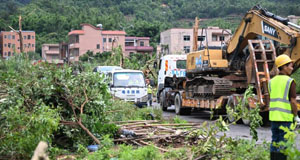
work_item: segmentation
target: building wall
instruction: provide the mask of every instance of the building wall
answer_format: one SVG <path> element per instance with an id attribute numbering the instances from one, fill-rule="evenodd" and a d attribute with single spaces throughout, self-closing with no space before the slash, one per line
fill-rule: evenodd
<path id="1" fill-rule="evenodd" d="M 126 36 L 125 41 L 127 44 L 125 46 L 125 56 L 129 56 L 132 53 L 152 53 L 153 49 L 154 48 L 150 46 L 150 38 L 148 37 L 127 37 Z"/>
<path id="2" fill-rule="evenodd" d="M 185 53 L 188 48 L 190 52 L 191 51 L 193 46 L 193 29 L 172 28 L 163 32 L 161 32 L 160 37 L 161 37 L 160 44 L 163 45 L 167 45 L 168 47 L 169 53 L 165 53 L 168 54 L 180 54 Z M 224 30 L 217 27 L 209 27 L 205 30 L 199 29 L 198 32 L 198 36 L 206 36 L 206 31 L 207 31 L 207 36 L 208 46 L 221 46 L 223 42 L 219 39 L 224 35 L 224 39 L 223 43 L 228 40 L 229 40 L 231 35 L 230 36 L 231 32 L 230 30 L 222 31 Z M 202 42 L 202 46 L 206 46 L 206 39 Z M 201 43 L 201 41 L 197 41 L 198 47 L 199 47 Z"/>
<path id="3" fill-rule="evenodd" d="M 2 31 L 0 35 L 1 36 L 1 40 L 0 44 L 2 49 L 1 48 L 1 53 L 2 57 L 8 57 L 13 55 L 16 53 L 20 53 L 20 43 L 19 34 L 15 32 L 7 31 Z M 23 41 L 23 50 L 25 53 L 28 52 L 35 52 L 36 43 L 35 42 L 35 32 L 33 31 L 22 31 Z"/>
<path id="4" fill-rule="evenodd" d="M 122 51 L 124 54 L 125 50 L 125 34 L 118 35 L 116 34 L 103 34 L 103 31 L 102 34 L 102 40 L 103 48 L 102 46 L 103 51 L 112 51 L 112 48 L 116 48 L 116 47 L 120 46 L 122 47 Z"/>
<path id="5" fill-rule="evenodd" d="M 43 44 L 42 47 L 42 59 L 45 60 L 50 63 L 55 62 L 61 60 L 62 57 L 60 55 L 59 48 L 59 44 Z"/>
<path id="6" fill-rule="evenodd" d="M 105 51 L 112 51 L 112 48 L 116 48 L 120 45 L 122 48 L 123 53 L 125 50 L 125 34 L 127 34 L 123 31 L 104 31 L 97 27 L 95 27 L 89 24 L 82 24 L 82 30 L 77 30 L 69 32 L 69 46 L 70 60 L 73 61 L 78 61 L 80 56 L 84 55 L 86 52 L 91 51 L 95 54 L 96 53 L 100 52 L 101 53 Z M 107 39 L 104 43 L 103 39 L 105 38 Z"/>
<path id="7" fill-rule="evenodd" d="M 84 25 L 83 24 L 82 29 L 84 32 L 84 34 L 79 36 L 79 48 L 80 46 L 79 52 L 79 56 L 81 56 L 87 52 L 88 51 L 93 51 L 94 53 L 101 52 L 101 32 L 100 29 L 96 29 L 95 27 L 92 27 L 88 25 Z M 97 49 L 97 45 L 100 45 L 98 47 Z"/>

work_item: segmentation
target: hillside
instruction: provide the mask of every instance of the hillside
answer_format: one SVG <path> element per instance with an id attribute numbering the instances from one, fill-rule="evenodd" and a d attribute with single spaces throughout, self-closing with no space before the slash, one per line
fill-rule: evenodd
<path id="1" fill-rule="evenodd" d="M 202 27 L 210 25 L 217 25 L 224 28 L 235 29 L 245 12 L 259 2 L 265 8 L 274 13 L 284 16 L 291 15 L 300 15 L 300 10 L 296 9 L 300 7 L 300 1 L 284 0 L 255 0 L 251 1 L 247 0 L 217 0 L 213 1 L 203 0 L 135 0 L 91 0 L 87 1 L 83 0 L 14 0 L 10 1 L 0 1 L 0 30 L 9 30 L 8 25 L 18 28 L 18 15 L 22 15 L 23 19 L 23 30 L 34 30 L 37 34 L 37 52 L 40 52 L 40 46 L 44 43 L 51 43 L 63 41 L 67 41 L 67 33 L 72 29 L 79 29 L 81 23 L 89 23 L 95 25 L 101 23 L 106 30 L 125 30 L 128 35 L 144 36 L 148 36 L 152 38 L 152 45 L 155 45 L 159 40 L 159 33 L 163 30 L 173 27 L 191 27 L 193 23 L 193 19 L 197 16 L 203 19 L 209 19 L 200 23 Z"/>

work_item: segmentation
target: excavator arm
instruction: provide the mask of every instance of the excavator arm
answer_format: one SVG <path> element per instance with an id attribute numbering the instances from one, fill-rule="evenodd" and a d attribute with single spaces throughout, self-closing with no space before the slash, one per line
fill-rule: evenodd
<path id="1" fill-rule="evenodd" d="M 277 16 L 259 6 L 255 6 L 249 11 L 246 14 L 236 31 L 233 37 L 228 41 L 227 46 L 227 51 L 226 51 L 229 62 L 229 67 L 234 68 L 234 64 L 241 61 L 241 58 L 246 58 L 247 54 L 243 53 L 243 49 L 248 46 L 248 40 L 257 39 L 261 39 L 262 36 L 272 40 L 276 41 L 280 46 L 285 48 L 284 54 L 290 55 L 291 59 L 295 61 L 295 65 L 298 66 L 300 65 L 300 26 L 299 26 L 288 21 L 288 19 Z M 276 54 L 282 54 L 281 52 Z M 240 69 L 239 67 L 234 69 Z M 278 45 L 274 47 L 279 47 Z"/>

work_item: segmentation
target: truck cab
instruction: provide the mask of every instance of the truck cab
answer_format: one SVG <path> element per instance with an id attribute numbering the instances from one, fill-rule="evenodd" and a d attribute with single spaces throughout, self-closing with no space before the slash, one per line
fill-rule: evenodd
<path id="1" fill-rule="evenodd" d="M 186 62 L 187 56 L 185 55 L 166 55 L 162 57 L 161 58 L 159 62 L 158 80 L 157 93 L 157 99 L 161 106 L 162 110 L 167 110 L 168 106 L 172 105 L 172 101 L 169 103 L 167 103 L 171 101 L 166 101 L 166 98 L 168 98 L 167 93 L 168 91 L 176 89 L 176 82 L 180 82 L 181 79 L 185 79 L 186 73 Z"/>

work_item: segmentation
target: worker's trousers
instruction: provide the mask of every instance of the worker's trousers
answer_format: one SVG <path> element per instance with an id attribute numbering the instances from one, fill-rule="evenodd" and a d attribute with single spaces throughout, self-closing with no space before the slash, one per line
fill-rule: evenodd
<path id="1" fill-rule="evenodd" d="M 150 106 L 152 106 L 152 93 L 148 93 L 148 99 L 147 104 L 148 108 Z"/>

